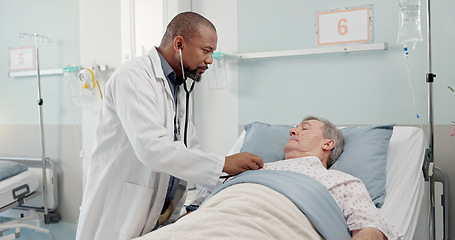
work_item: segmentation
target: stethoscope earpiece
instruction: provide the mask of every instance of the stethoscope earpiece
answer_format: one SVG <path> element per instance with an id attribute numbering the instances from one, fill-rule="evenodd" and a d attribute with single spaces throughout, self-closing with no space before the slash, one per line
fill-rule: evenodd
<path id="1" fill-rule="evenodd" d="M 186 79 L 186 78 L 183 65 L 182 49 L 182 46 L 180 45 L 178 46 L 179 50 L 180 61 L 181 65 L 182 77 L 185 83 Z"/>

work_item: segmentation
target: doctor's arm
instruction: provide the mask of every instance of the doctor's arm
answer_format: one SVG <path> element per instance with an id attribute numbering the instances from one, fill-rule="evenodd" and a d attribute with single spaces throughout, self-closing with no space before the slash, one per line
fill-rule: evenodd
<path id="1" fill-rule="evenodd" d="M 262 159 L 256 155 L 246 152 L 242 152 L 233 155 L 227 156 L 225 157 L 225 161 L 223 169 L 223 173 L 224 172 L 230 175 L 236 175 L 243 172 L 250 170 L 257 170 L 263 167 L 264 163 Z"/>

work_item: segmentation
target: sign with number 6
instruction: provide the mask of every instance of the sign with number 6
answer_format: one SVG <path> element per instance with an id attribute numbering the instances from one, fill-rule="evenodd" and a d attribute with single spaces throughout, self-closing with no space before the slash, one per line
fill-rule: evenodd
<path id="1" fill-rule="evenodd" d="M 343 10 L 319 11 L 316 13 L 317 39 L 318 45 L 339 44 L 362 42 L 372 42 L 372 5 L 359 8 L 347 8 Z"/>

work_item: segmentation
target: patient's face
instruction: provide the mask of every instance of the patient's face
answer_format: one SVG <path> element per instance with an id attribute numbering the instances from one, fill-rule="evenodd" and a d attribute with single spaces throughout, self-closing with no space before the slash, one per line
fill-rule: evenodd
<path id="1" fill-rule="evenodd" d="M 323 144 L 325 138 L 323 136 L 323 123 L 316 120 L 308 120 L 310 121 L 305 121 L 290 130 L 290 137 L 287 143 L 284 148 L 286 159 L 291 158 L 295 158 L 307 156 L 318 156 L 317 153 L 321 148 Z"/>

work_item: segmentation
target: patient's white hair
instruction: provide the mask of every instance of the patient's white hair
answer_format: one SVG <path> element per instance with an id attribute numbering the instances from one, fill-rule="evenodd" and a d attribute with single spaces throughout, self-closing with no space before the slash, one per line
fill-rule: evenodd
<path id="1" fill-rule="evenodd" d="M 323 123 L 323 136 L 334 141 L 335 145 L 330 154 L 329 159 L 327 163 L 329 169 L 331 165 L 334 164 L 341 154 L 343 150 L 344 142 L 343 136 L 336 126 L 328 120 L 326 119 L 313 116 L 306 116 L 303 121 L 316 120 Z"/>

